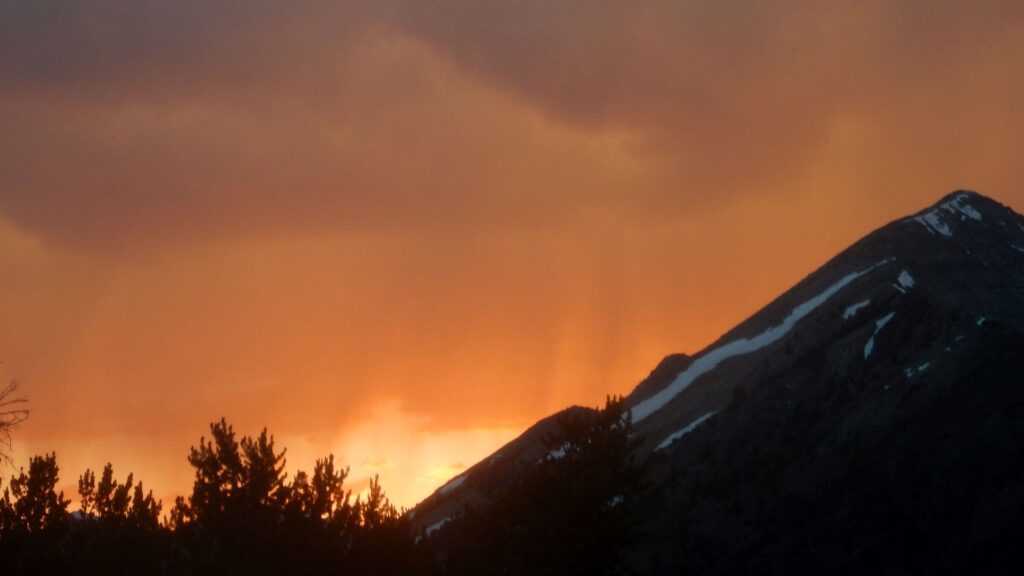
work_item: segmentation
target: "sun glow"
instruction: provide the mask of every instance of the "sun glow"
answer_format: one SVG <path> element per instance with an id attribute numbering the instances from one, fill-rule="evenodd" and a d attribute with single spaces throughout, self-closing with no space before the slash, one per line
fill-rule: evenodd
<path id="1" fill-rule="evenodd" d="M 458 429 L 432 429 L 430 418 L 412 415 L 404 411 L 398 401 L 389 401 L 376 406 L 370 419 L 345 431 L 337 442 L 337 459 L 351 463 L 350 475 L 352 486 L 365 490 L 370 478 L 378 476 L 389 498 L 400 506 L 410 507 L 429 495 L 446 481 L 514 438 L 524 429 L 526 424 Z"/>

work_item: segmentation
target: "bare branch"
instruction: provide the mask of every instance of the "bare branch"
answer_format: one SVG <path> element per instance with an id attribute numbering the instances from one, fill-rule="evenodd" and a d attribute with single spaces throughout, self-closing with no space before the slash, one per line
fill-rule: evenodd
<path id="1" fill-rule="evenodd" d="M 17 381 L 12 381 L 0 390 L 0 463 L 13 464 L 10 453 L 13 449 L 11 431 L 28 417 L 29 411 L 26 407 L 28 401 L 25 397 L 14 396 L 18 386 Z"/>

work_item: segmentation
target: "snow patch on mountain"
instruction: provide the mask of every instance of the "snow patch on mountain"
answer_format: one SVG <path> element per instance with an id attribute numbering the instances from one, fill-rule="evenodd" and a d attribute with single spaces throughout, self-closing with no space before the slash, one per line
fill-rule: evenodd
<path id="1" fill-rule="evenodd" d="M 428 536 L 439 529 L 452 520 L 452 517 L 449 516 L 444 518 L 436 523 L 432 524 L 425 529 L 425 534 Z"/>
<path id="2" fill-rule="evenodd" d="M 874 347 L 874 340 L 877 335 L 894 316 L 896 312 L 890 312 L 890 313 L 876 321 L 876 326 L 874 331 L 864 347 L 863 352 L 864 359 L 868 358 L 872 352 Z"/>
<path id="3" fill-rule="evenodd" d="M 930 367 L 931 363 L 930 362 L 926 362 L 915 368 L 911 367 L 904 370 L 905 375 L 908 379 L 913 377 L 914 375 L 919 374 L 925 371 Z"/>
<path id="4" fill-rule="evenodd" d="M 657 446 L 655 450 L 661 450 L 668 447 L 674 442 L 683 436 L 697 428 L 717 412 L 713 411 L 705 414 L 695 420 L 683 428 L 673 433 L 667 437 Z"/>
<path id="5" fill-rule="evenodd" d="M 871 301 L 869 299 L 857 303 L 850 306 L 845 310 L 843 316 L 844 320 L 848 320 L 854 317 L 857 313 L 859 311 L 869 305 Z"/>
<path id="6" fill-rule="evenodd" d="M 982 216 L 980 212 L 971 205 L 966 203 L 966 199 L 970 198 L 968 194 L 960 194 L 949 200 L 938 207 L 954 214 L 960 213 L 961 219 L 969 218 L 978 221 L 982 221 Z"/>
<path id="7" fill-rule="evenodd" d="M 464 473 L 452 479 L 436 491 L 442 495 L 446 495 L 450 493 L 458 488 L 463 484 L 466 479 L 466 474 Z"/>
<path id="8" fill-rule="evenodd" d="M 781 324 L 773 327 L 750 339 L 743 338 L 723 345 L 698 358 L 669 385 L 664 389 L 633 407 L 631 411 L 633 422 L 639 422 L 663 407 L 670 401 L 683 391 L 699 377 L 712 371 L 722 362 L 730 358 L 751 353 L 779 340 L 789 332 L 796 323 L 808 315 L 850 283 L 880 266 L 889 263 L 893 259 L 888 259 L 871 266 L 862 271 L 850 273 L 816 296 L 794 308 Z"/>
<path id="9" fill-rule="evenodd" d="M 906 270 L 902 270 L 897 279 L 899 285 L 905 289 L 910 289 L 916 284 L 913 278 Z"/>
<path id="10" fill-rule="evenodd" d="M 941 216 L 934 210 L 913 218 L 923 225 L 930 233 L 935 234 L 937 233 L 949 237 L 953 236 L 952 229 L 942 221 Z"/>
<path id="11" fill-rule="evenodd" d="M 982 221 L 982 214 L 975 208 L 966 202 L 971 197 L 967 194 L 959 194 L 948 201 L 918 216 L 912 218 L 921 224 L 931 233 L 951 237 L 953 232 L 949 225 L 942 218 L 943 211 L 955 216 L 959 216 L 961 221 L 969 220 Z"/>

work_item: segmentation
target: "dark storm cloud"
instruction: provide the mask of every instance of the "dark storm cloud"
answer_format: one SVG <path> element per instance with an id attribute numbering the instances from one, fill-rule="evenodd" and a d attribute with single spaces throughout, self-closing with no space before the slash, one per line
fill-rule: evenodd
<path id="1" fill-rule="evenodd" d="M 575 167 L 596 153 L 573 135 L 548 134 L 499 93 L 456 75 L 428 47 L 387 25 L 388 6 L 321 2 L 290 3 L 203 3 L 107 2 L 5 4 L 3 18 L 4 55 L 0 68 L 0 216 L 56 244 L 93 248 L 125 247 L 139 243 L 300 230 L 387 228 L 463 228 L 509 221 L 536 221 L 539 213 L 564 213 L 582 188 L 599 195 L 604 184 Z"/>
<path id="2" fill-rule="evenodd" d="M 1022 131 L 1021 7 L 1015 2 L 874 2 L 854 3 L 725 1 L 392 2 L 14 1 L 0 8 L 0 216 L 36 235 L 66 245 L 121 247 L 138 242 L 308 229 L 504 226 L 579 213 L 592 206 L 624 208 L 645 217 L 676 215 L 753 193 L 778 194 L 814 168 L 845 125 L 857 128 L 857 159 L 878 164 L 864 185 L 948 186 L 950 177 L 969 179 L 973 187 L 1024 185 L 1009 159 L 1022 149 L 1014 134 Z M 541 111 L 547 124 L 524 125 L 531 110 Z"/>
<path id="3" fill-rule="evenodd" d="M 526 95 L 556 115 L 585 124 L 624 124 L 683 131 L 699 117 L 754 105 L 757 96 L 788 95 L 809 99 L 822 96 L 834 106 L 862 96 L 876 73 L 907 73 L 950 68 L 978 56 L 986 46 L 1019 29 L 1024 9 L 1014 2 L 806 2 L 716 1 L 712 0 L 617 2 L 610 0 L 531 1 L 510 3 L 485 3 L 462 0 L 442 0 L 434 2 L 411 2 L 398 14 L 403 25 L 430 39 L 467 68 Z"/>
<path id="4" fill-rule="evenodd" d="M 1002 42 L 1020 35 L 1024 8 L 1016 2 L 864 2 L 660 1 L 638 2 L 592 1 L 489 3 L 454 0 L 428 3 L 411 2 L 403 13 L 405 24 L 444 50 L 464 68 L 522 95 L 555 117 L 589 127 L 636 129 L 679 175 L 671 182 L 727 193 L 737 185 L 771 185 L 771 176 L 800 169 L 808 154 L 825 143 L 832 120 L 839 115 L 900 115 L 907 106 L 919 110 L 944 101 L 943 93 L 981 93 L 981 98 L 967 97 L 949 107 L 930 109 L 933 122 L 958 122 L 988 106 L 989 96 L 1021 88 L 1020 75 L 991 78 L 973 85 L 970 71 L 998 61 L 1019 66 L 1023 55 L 1019 43 L 1008 47 Z M 915 125 L 925 140 L 929 126 Z M 675 185 L 674 194 L 693 195 Z"/>
<path id="5" fill-rule="evenodd" d="M 93 0 L 81 2 L 72 0 L 13 0 L 0 6 L 0 40 L 4 59 L 0 60 L 0 76 L 8 91 L 21 88 L 92 89 L 116 98 L 116 89 L 124 90 L 145 81 L 163 85 L 201 81 L 211 85 L 241 81 L 258 83 L 260 73 L 322 57 L 368 24 L 373 10 L 355 2 L 240 0 L 217 1 L 187 0 L 173 1 Z"/>

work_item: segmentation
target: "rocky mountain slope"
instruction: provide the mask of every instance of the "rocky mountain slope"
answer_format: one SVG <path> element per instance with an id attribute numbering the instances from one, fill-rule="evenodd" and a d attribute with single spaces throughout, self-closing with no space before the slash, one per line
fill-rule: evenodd
<path id="1" fill-rule="evenodd" d="M 1024 531 L 1024 217 L 982 195 L 959 190 L 919 213 L 891 223 L 863 238 L 698 354 L 669 356 L 627 397 L 636 433 L 644 439 L 639 452 L 651 462 L 650 489 L 641 504 L 645 535 L 631 552 L 630 563 L 643 574 L 765 572 L 842 573 L 884 569 L 888 573 L 955 572 L 970 564 L 978 571 L 993 571 L 1019 564 L 1014 542 Z M 430 534 L 468 503 L 486 503 L 489 494 L 548 454 L 542 440 L 555 424 L 551 417 L 440 488 L 411 512 L 415 523 Z"/>

